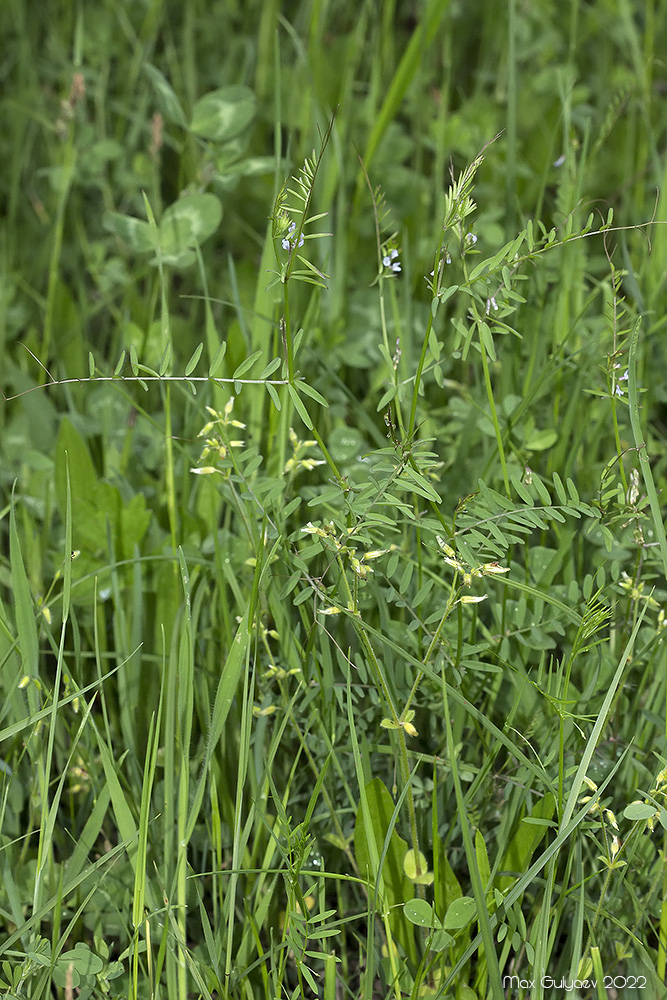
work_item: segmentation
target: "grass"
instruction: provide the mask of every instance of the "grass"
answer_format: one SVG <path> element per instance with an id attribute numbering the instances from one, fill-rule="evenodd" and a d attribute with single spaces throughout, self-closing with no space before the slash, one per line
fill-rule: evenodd
<path id="1" fill-rule="evenodd" d="M 667 997 L 667 729 L 664 326 L 667 262 L 664 201 L 664 4 L 423 4 L 251 3 L 44 6 L 38 10 L 7 0 L 0 13 L 8 53 L 3 70 L 0 263 L 2 555 L 0 585 L 0 989 L 4 998 L 411 998 L 594 997 Z"/>

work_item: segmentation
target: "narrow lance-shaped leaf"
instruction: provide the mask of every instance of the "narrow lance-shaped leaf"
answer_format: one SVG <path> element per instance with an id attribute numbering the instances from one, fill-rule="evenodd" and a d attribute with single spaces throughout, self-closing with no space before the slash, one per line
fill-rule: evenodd
<path id="1" fill-rule="evenodd" d="M 292 384 L 288 384 L 288 390 L 290 397 L 297 412 L 308 429 L 312 429 L 313 425 L 311 420 L 303 403 L 299 396 L 298 392 Z"/>
<path id="2" fill-rule="evenodd" d="M 259 376 L 260 380 L 264 380 L 270 377 L 280 366 L 281 362 L 281 358 L 274 358 L 262 371 Z"/>
<path id="3" fill-rule="evenodd" d="M 296 384 L 297 390 L 309 396 L 321 405 L 325 407 L 329 405 L 325 398 L 318 392 L 304 381 L 299 380 Z"/>
<path id="4" fill-rule="evenodd" d="M 223 341 L 219 346 L 214 357 L 211 362 L 209 368 L 209 377 L 214 378 L 220 369 L 226 353 L 227 346 L 227 342 Z"/>
<path id="5" fill-rule="evenodd" d="M 188 376 L 192 374 L 198 363 L 203 350 L 203 343 L 200 343 L 195 350 L 192 355 L 185 368 L 185 375 Z"/>
<path id="6" fill-rule="evenodd" d="M 236 367 L 232 377 L 236 379 L 240 378 L 248 372 L 249 372 L 256 362 L 262 355 L 262 350 L 257 350 Z"/>

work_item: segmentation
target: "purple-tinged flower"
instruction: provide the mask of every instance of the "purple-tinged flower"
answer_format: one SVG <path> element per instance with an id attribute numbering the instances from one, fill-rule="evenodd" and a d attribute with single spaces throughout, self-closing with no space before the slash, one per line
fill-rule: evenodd
<path id="1" fill-rule="evenodd" d="M 293 250 L 296 246 L 296 239 L 292 241 L 287 236 L 282 239 L 282 248 L 288 251 Z M 288 229 L 288 234 L 294 232 L 296 228 L 296 223 L 292 221 Z M 298 242 L 298 246 L 301 247 L 304 245 L 304 239 L 302 235 Z"/>
<path id="2" fill-rule="evenodd" d="M 622 398 L 624 394 L 624 389 L 618 383 L 624 381 L 628 381 L 629 375 L 627 369 L 624 374 L 618 377 L 616 387 L 615 385 L 614 393 L 616 396 Z"/>
<path id="3" fill-rule="evenodd" d="M 399 255 L 397 248 L 392 248 L 382 259 L 382 263 L 384 267 L 388 268 L 397 273 L 401 271 L 401 265 L 397 258 Z"/>

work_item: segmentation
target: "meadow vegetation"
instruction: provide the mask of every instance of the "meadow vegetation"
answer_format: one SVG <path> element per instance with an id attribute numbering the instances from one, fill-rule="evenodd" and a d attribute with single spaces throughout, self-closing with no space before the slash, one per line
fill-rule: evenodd
<path id="1" fill-rule="evenodd" d="M 10 998 L 477 1000 L 565 995 L 580 997 L 667 998 L 667 598 L 666 165 L 667 11 L 662 0 L 489 1 L 213 0 L 27 4 L 2 3 L 0 237 L 1 505 L 0 610 L 0 995 Z"/>

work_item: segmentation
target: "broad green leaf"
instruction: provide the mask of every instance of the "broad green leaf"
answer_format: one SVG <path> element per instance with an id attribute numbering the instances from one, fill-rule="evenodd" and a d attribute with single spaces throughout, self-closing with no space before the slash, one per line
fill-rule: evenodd
<path id="1" fill-rule="evenodd" d="M 557 432 L 551 429 L 546 429 L 533 434 L 529 440 L 525 442 L 525 447 L 531 451 L 542 451 L 547 450 L 552 447 L 557 442 L 558 438 Z"/>
<path id="2" fill-rule="evenodd" d="M 121 532 L 119 542 L 119 550 L 126 559 L 132 558 L 136 547 L 141 541 L 149 525 L 152 515 L 151 510 L 147 509 L 145 496 L 141 493 L 137 493 L 128 503 L 123 505 L 121 511 Z M 116 487 L 109 487 L 117 493 Z"/>
<path id="3" fill-rule="evenodd" d="M 437 878 L 434 884 L 434 901 L 437 912 L 444 913 L 452 902 L 463 895 L 462 889 L 446 855 L 442 842 L 439 837 L 436 847 L 438 863 L 437 868 Z"/>
<path id="4" fill-rule="evenodd" d="M 154 234 L 149 223 L 128 215 L 112 212 L 106 212 L 103 217 L 102 222 L 105 229 L 122 240 L 134 252 L 143 253 L 155 250 L 155 239 Z"/>
<path id="5" fill-rule="evenodd" d="M 187 128 L 186 116 L 180 103 L 170 84 L 162 73 L 152 65 L 145 65 L 144 70 L 150 78 L 156 93 L 160 109 L 166 120 L 171 122 L 183 128 Z"/>
<path id="6" fill-rule="evenodd" d="M 656 813 L 656 807 L 649 803 L 637 802 L 633 802 L 626 807 L 623 812 L 623 816 L 627 819 L 631 821 L 645 820 L 652 816 Z"/>
<path id="7" fill-rule="evenodd" d="M 225 158 L 221 156 L 220 172 L 215 175 L 214 181 L 219 190 L 233 190 L 237 185 L 240 178 L 245 177 L 273 174 L 276 169 L 276 158 L 272 156 L 257 156 L 230 163 L 224 162 Z M 283 162 L 280 172 L 284 173 L 290 168 Z"/>
<path id="8" fill-rule="evenodd" d="M 62 420 L 56 445 L 55 468 L 55 484 L 56 496 L 61 515 L 64 520 L 66 509 L 66 453 L 69 460 L 69 470 L 73 509 L 77 511 L 77 505 L 80 498 L 92 497 L 99 481 L 88 449 L 82 437 L 66 417 Z"/>
<path id="9" fill-rule="evenodd" d="M 191 125 L 192 132 L 204 138 L 218 142 L 227 142 L 242 133 L 254 118 L 256 109 L 256 97 L 250 89 L 241 85 L 230 85 L 208 93 L 197 101 L 193 110 Z"/>
<path id="10" fill-rule="evenodd" d="M 403 859 L 408 848 L 407 842 L 393 829 L 391 834 L 382 872 L 387 898 L 386 902 L 390 907 L 404 902 L 411 898 L 414 891 L 403 869 Z M 389 792 L 380 779 L 376 778 L 371 780 L 366 786 L 366 792 L 373 828 L 373 833 L 378 852 L 380 854 L 389 828 L 394 809 L 394 804 Z M 358 808 L 354 836 L 355 854 L 360 873 L 365 878 L 368 874 L 373 882 L 379 874 L 371 869 L 371 856 L 368 845 L 368 832 L 365 827 L 362 809 Z"/>
<path id="11" fill-rule="evenodd" d="M 420 850 L 418 854 L 419 862 L 419 875 L 417 872 L 416 856 L 413 849 L 409 849 L 406 853 L 403 862 L 404 872 L 413 883 L 427 885 L 433 884 L 433 873 L 428 870 L 428 863 L 424 854 Z"/>
<path id="12" fill-rule="evenodd" d="M 532 857 L 537 847 L 545 835 L 546 827 L 521 822 L 503 858 L 501 865 L 501 871 L 522 874 L 529 868 Z M 548 820 L 552 819 L 555 809 L 555 799 L 552 793 L 548 793 L 537 802 L 530 813 L 530 817 Z M 502 875 L 495 879 L 495 884 L 503 893 L 515 882 L 516 876 L 512 875 Z"/>
<path id="13" fill-rule="evenodd" d="M 461 898 L 454 900 L 448 908 L 443 921 L 443 928 L 450 930 L 457 930 L 465 927 L 476 917 L 476 905 L 475 901 L 472 897 L 462 896 Z"/>
<path id="14" fill-rule="evenodd" d="M 118 488 L 99 479 L 93 465 L 87 445 L 72 424 L 65 418 L 62 422 L 56 445 L 55 478 L 56 499 L 64 521 L 67 507 L 66 482 L 66 454 L 69 461 L 70 486 L 73 512 L 73 546 L 93 557 L 106 547 L 107 523 L 110 527 L 118 558 L 130 559 L 133 555 L 135 546 L 141 541 L 150 521 L 151 513 L 146 508 L 146 500 L 143 494 L 137 494 L 125 505 Z"/>
<path id="15" fill-rule="evenodd" d="M 418 926 L 429 928 L 439 929 L 441 925 L 431 906 L 426 900 L 418 898 L 414 898 L 407 901 L 404 905 L 404 912 L 408 920 L 412 923 Z"/>
<path id="16" fill-rule="evenodd" d="M 102 971 L 104 963 L 100 957 L 90 950 L 89 946 L 85 943 L 79 942 L 73 950 L 61 953 L 58 960 L 58 964 L 66 968 L 71 963 L 78 972 L 85 975 L 92 974 L 96 974 Z"/>
<path id="17" fill-rule="evenodd" d="M 222 205 L 215 195 L 208 193 L 188 195 L 178 200 L 167 208 L 159 224 L 160 246 L 163 259 L 166 263 L 171 263 L 183 256 L 188 256 L 186 252 L 192 248 L 201 244 L 213 234 L 218 227 L 222 218 Z"/>

